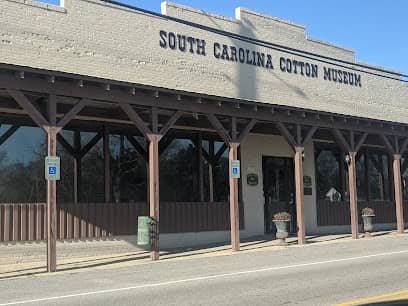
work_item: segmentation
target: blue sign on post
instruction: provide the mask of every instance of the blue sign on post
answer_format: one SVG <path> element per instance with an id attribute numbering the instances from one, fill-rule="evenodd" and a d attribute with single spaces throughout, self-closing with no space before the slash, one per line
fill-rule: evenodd
<path id="1" fill-rule="evenodd" d="M 57 172 L 57 170 L 55 166 L 50 166 L 49 169 L 49 174 L 51 175 L 55 175 Z"/>
<path id="2" fill-rule="evenodd" d="M 240 178 L 240 161 L 238 160 L 231 160 L 230 169 L 232 178 Z"/>
<path id="3" fill-rule="evenodd" d="M 47 156 L 45 159 L 45 176 L 46 180 L 54 181 L 56 180 L 60 180 L 60 158 L 56 156 Z"/>

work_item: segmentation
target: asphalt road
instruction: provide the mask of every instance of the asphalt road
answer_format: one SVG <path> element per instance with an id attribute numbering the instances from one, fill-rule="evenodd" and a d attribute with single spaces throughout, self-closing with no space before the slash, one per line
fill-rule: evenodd
<path id="1" fill-rule="evenodd" d="M 247 253 L 238 253 L 228 256 L 189 259 L 110 269 L 79 272 L 4 280 L 0 280 L 0 305 L 333 305 L 353 300 L 400 290 L 408 289 L 408 234 L 323 244 L 311 244 L 301 247 L 293 246 L 280 250 L 272 250 Z"/>

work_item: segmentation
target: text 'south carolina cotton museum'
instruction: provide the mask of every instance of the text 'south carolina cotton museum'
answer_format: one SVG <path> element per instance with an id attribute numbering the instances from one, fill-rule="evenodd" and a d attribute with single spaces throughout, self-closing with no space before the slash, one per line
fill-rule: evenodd
<path id="1" fill-rule="evenodd" d="M 405 197 L 408 192 L 407 180 L 408 114 L 407 106 L 408 87 L 400 72 L 356 61 L 354 50 L 308 37 L 305 26 L 242 8 L 236 8 L 234 19 L 164 1 L 159 14 L 103 0 L 65 0 L 58 6 L 27 0 L 2 0 L 0 4 L 0 220 L 0 241 L 48 240 L 48 270 L 55 270 L 56 240 L 136 235 L 138 216 L 152 216 L 160 235 L 160 246 L 196 245 L 231 240 L 233 250 L 239 250 L 240 238 L 276 232 L 271 216 L 284 210 L 292 215 L 290 230 L 303 245 L 306 234 L 351 232 L 353 238 L 358 238 L 361 208 L 368 206 L 375 209 L 377 228 L 404 230 L 408 209 Z M 152 258 L 158 259 L 159 241 L 154 238 Z"/>

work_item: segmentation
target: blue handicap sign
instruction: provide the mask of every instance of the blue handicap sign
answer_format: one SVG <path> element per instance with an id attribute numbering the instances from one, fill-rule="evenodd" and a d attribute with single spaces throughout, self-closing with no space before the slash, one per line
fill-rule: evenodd
<path id="1" fill-rule="evenodd" d="M 57 171 L 57 167 L 53 166 L 50 166 L 49 169 L 49 174 L 51 175 L 55 175 Z"/>
<path id="2" fill-rule="evenodd" d="M 232 172 L 234 175 L 238 174 L 238 168 L 234 167 L 232 168 Z"/>

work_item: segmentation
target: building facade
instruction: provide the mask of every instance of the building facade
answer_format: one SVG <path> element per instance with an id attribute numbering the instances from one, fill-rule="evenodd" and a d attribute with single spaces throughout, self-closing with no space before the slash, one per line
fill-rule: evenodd
<path id="1" fill-rule="evenodd" d="M 239 238 L 275 232 L 271 220 L 274 213 L 288 210 L 292 215 L 291 230 L 299 236 L 299 243 L 305 243 L 305 235 L 349 231 L 357 239 L 360 208 L 368 205 L 376 210 L 378 228 L 404 228 L 405 184 L 408 112 L 405 105 L 408 95 L 408 87 L 400 72 L 356 61 L 353 50 L 308 37 L 305 26 L 238 7 L 234 19 L 167 2 L 162 3 L 162 15 L 104 0 L 65 0 L 58 6 L 27 0 L 5 0 L 0 3 L 0 80 L 3 133 L 0 139 L 3 173 L 17 173 L 13 182 L 9 175 L 3 175 L 1 215 L 1 241 L 49 239 L 49 254 L 55 254 L 55 239 L 73 239 L 134 234 L 138 215 L 149 214 L 159 222 L 161 245 L 200 244 L 231 239 L 233 249 L 239 250 Z M 42 176 L 44 155 L 61 156 L 61 181 L 56 182 L 34 179 Z M 228 161 L 241 160 L 241 179 L 230 177 Z M 37 149 L 22 155 L 28 144 Z M 154 249 L 153 258 L 158 258 L 158 249 Z"/>

